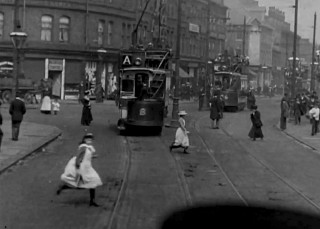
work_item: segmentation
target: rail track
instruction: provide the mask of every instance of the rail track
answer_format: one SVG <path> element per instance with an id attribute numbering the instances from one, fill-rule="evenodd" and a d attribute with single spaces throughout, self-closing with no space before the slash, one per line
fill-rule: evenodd
<path id="1" fill-rule="evenodd" d="M 168 147 L 170 143 L 169 140 L 159 136 L 143 138 L 145 137 L 123 137 L 126 146 L 125 159 L 125 167 L 122 181 L 117 198 L 114 204 L 110 218 L 108 222 L 107 229 L 116 228 L 119 221 L 117 218 L 121 211 L 123 201 L 125 200 L 130 180 L 130 174 L 137 169 L 136 166 L 142 166 L 134 162 L 133 164 L 133 160 L 137 155 L 146 153 L 147 149 L 144 149 L 143 145 L 149 145 L 155 142 L 161 146 L 161 150 L 154 153 L 160 152 L 167 157 L 165 160 L 170 160 L 173 162 L 175 174 L 180 191 L 181 206 L 189 207 L 195 204 L 197 200 L 193 198 L 189 183 L 185 176 L 183 165 L 183 161 L 188 160 L 188 159 L 180 154 L 174 152 L 170 153 Z M 228 173 L 215 155 L 215 151 L 201 134 L 200 127 L 200 123 L 203 119 L 208 118 L 206 114 L 196 120 L 191 120 L 190 125 L 191 129 L 194 131 L 193 138 L 198 138 L 204 151 L 210 158 L 212 166 L 218 167 L 218 168 L 239 201 L 244 206 L 252 206 L 250 199 L 243 194 L 241 189 L 238 188 L 233 179 Z M 297 186 L 277 172 L 273 167 L 250 152 L 246 151 L 247 154 L 258 164 L 267 171 L 268 171 L 293 192 L 313 208 L 315 213 L 320 213 L 320 205 L 315 202 L 306 194 L 301 191 Z M 242 142 L 236 139 L 221 127 L 221 131 L 230 138 L 240 147 L 244 148 Z M 140 146 L 139 148 L 136 144 Z"/>

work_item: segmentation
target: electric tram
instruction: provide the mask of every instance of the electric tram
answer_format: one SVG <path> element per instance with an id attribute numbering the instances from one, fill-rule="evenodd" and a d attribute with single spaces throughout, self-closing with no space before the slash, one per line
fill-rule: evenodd
<path id="1" fill-rule="evenodd" d="M 226 58 L 222 58 L 218 60 L 215 60 L 213 82 L 214 80 L 214 90 L 218 90 L 224 102 L 224 109 L 226 110 L 235 112 L 236 111 L 244 110 L 246 103 L 247 98 L 244 92 L 247 88 L 248 84 L 248 80 L 247 75 L 241 74 L 243 62 L 237 62 L 233 66 L 230 62 L 230 58 Z M 225 61 L 225 59 L 229 59 L 229 62 Z"/>
<path id="2" fill-rule="evenodd" d="M 117 124 L 120 134 L 124 134 L 127 130 L 139 127 L 145 127 L 159 134 L 161 134 L 165 116 L 166 116 L 169 96 L 168 95 L 170 84 L 170 79 L 169 62 L 171 55 L 171 50 L 166 50 L 148 49 L 144 50 L 140 49 L 121 50 L 119 64 L 120 62 L 119 91 L 119 102 L 118 104 L 120 117 Z"/>

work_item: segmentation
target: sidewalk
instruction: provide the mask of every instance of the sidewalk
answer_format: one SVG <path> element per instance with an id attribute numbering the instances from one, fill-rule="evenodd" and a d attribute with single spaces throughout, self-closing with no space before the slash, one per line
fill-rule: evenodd
<path id="1" fill-rule="evenodd" d="M 304 145 L 305 145 L 315 150 L 320 152 L 320 133 L 316 134 L 318 135 L 311 136 L 311 127 L 310 120 L 303 116 L 301 118 L 301 124 L 299 125 L 295 125 L 294 121 L 291 121 L 287 122 L 287 128 L 282 132 L 293 138 L 297 141 Z M 280 124 L 278 124 L 277 127 L 280 131 Z"/>
<path id="2" fill-rule="evenodd" d="M 4 134 L 2 141 L 0 156 L 0 174 L 4 172 L 8 168 L 26 157 L 36 151 L 40 149 L 47 144 L 54 140 L 61 135 L 61 130 L 56 127 L 47 125 L 42 125 L 34 123 L 24 122 L 21 123 L 20 132 L 18 141 L 11 141 L 11 121 L 5 121 L 1 127 Z"/>

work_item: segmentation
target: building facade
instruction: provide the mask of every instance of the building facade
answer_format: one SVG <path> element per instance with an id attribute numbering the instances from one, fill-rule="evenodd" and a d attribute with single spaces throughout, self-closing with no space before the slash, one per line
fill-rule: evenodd
<path id="1" fill-rule="evenodd" d="M 43 79 L 52 79 L 53 94 L 62 99 L 67 98 L 69 91 L 76 91 L 81 82 L 86 83 L 88 88 L 94 87 L 100 79 L 106 95 L 112 93 L 118 72 L 118 58 L 119 50 L 129 48 L 135 42 L 146 47 L 151 41 L 154 46 L 172 48 L 174 53 L 176 44 L 178 0 L 171 1 L 165 0 L 153 0 L 149 1 L 141 0 L 0 0 L 0 62 L 12 62 L 13 48 L 9 34 L 14 31 L 14 23 L 15 1 L 18 1 L 19 22 L 22 30 L 28 34 L 27 40 L 23 49 L 21 70 L 24 77 L 33 79 L 38 86 Z M 182 0 L 182 14 L 180 50 L 181 54 L 182 83 L 189 82 L 197 86 L 201 74 L 206 70 L 206 62 L 215 56 L 225 48 L 225 21 L 227 8 L 223 5 L 223 0 Z"/>

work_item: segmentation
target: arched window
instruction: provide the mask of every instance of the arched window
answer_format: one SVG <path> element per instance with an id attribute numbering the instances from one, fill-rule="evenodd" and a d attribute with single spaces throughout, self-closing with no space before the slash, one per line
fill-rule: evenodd
<path id="1" fill-rule="evenodd" d="M 111 45 L 112 44 L 112 40 L 113 28 L 113 22 L 111 21 L 109 22 L 108 23 L 108 32 L 107 41 L 107 45 Z"/>
<path id="2" fill-rule="evenodd" d="M 4 14 L 0 12 L 0 40 L 3 36 L 3 32 L 4 22 Z"/>
<path id="3" fill-rule="evenodd" d="M 103 46 L 104 35 L 105 21 L 103 20 L 99 20 L 98 25 L 98 44 L 99 46 Z"/>
<path id="4" fill-rule="evenodd" d="M 69 40 L 70 24 L 70 19 L 67 17 L 61 17 L 59 20 L 59 41 L 62 42 L 68 42 Z"/>
<path id="5" fill-rule="evenodd" d="M 45 15 L 41 17 L 41 41 L 51 41 L 52 39 L 52 23 L 53 19 L 52 16 L 46 15 Z"/>

